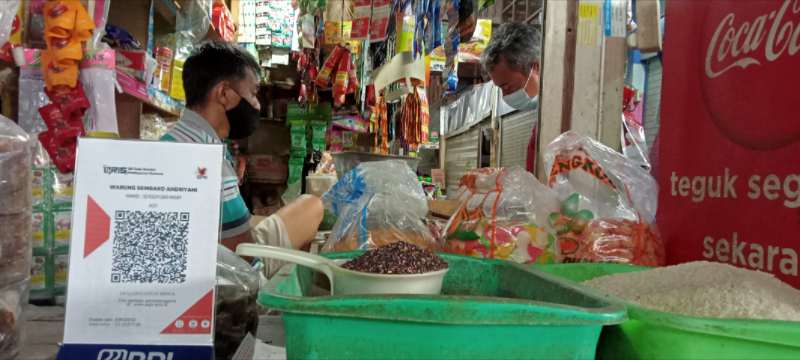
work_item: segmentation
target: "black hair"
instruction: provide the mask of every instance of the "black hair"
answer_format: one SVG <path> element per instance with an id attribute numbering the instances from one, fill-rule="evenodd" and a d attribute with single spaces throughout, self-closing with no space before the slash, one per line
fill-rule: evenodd
<path id="1" fill-rule="evenodd" d="M 459 3 L 459 7 L 458 11 L 459 15 L 459 21 L 462 21 L 473 15 L 474 11 L 474 0 L 461 0 Z"/>
<path id="2" fill-rule="evenodd" d="M 186 98 L 186 106 L 194 106 L 204 103 L 211 89 L 223 80 L 240 80 L 247 76 L 246 69 L 251 69 L 256 75 L 260 77 L 260 68 L 257 60 L 243 49 L 235 45 L 219 41 L 208 41 L 196 48 L 184 63 L 182 77 Z"/>

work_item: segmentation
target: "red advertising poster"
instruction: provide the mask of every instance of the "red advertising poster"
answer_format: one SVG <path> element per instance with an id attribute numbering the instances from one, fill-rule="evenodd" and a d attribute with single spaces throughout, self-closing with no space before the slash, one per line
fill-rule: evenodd
<path id="1" fill-rule="evenodd" d="M 795 287 L 800 287 L 798 272 L 798 253 L 800 249 L 800 95 L 800 0 L 751 0 L 671 1 L 667 2 L 664 56 L 664 67 L 657 172 L 660 187 L 658 225 L 666 241 L 668 262 L 677 263 L 695 260 L 717 261 L 771 273 Z"/>

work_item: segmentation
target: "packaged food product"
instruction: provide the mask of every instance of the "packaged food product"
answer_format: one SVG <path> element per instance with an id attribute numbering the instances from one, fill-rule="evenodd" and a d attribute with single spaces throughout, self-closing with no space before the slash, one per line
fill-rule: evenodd
<path id="1" fill-rule="evenodd" d="M 32 265 L 30 271 L 30 289 L 33 291 L 42 290 L 46 288 L 46 256 L 33 256 Z"/>
<path id="2" fill-rule="evenodd" d="M 45 214 L 41 212 L 33 212 L 32 215 L 32 246 L 35 248 L 43 248 L 45 245 Z"/>
<path id="3" fill-rule="evenodd" d="M 68 276 L 68 272 L 69 254 L 59 254 L 54 256 L 54 287 L 62 289 L 66 287 Z"/>
<path id="4" fill-rule="evenodd" d="M 65 246 L 69 245 L 71 233 L 72 225 L 72 212 L 69 210 L 62 211 L 58 211 L 53 213 L 54 232 L 54 242 L 55 246 Z"/>
<path id="5" fill-rule="evenodd" d="M 31 189 L 31 150 L 32 143 L 26 133 L 18 126 L 7 118 L 0 116 L 0 205 L 0 261 L 0 287 L 12 279 L 19 279 L 21 274 L 27 274 L 30 265 L 31 249 L 31 224 L 32 220 Z M 0 328 L 0 353 L 2 353 L 2 328 Z"/>
<path id="6" fill-rule="evenodd" d="M 657 186 L 654 178 L 636 162 L 592 139 L 568 131 L 548 145 L 545 157 L 548 174 L 548 185 L 557 192 L 562 203 L 559 211 L 553 212 L 549 218 L 550 225 L 556 230 L 559 247 L 565 262 L 615 262 L 651 266 L 663 265 L 665 260 L 664 246 L 655 226 L 654 221 L 657 205 Z"/>
<path id="7" fill-rule="evenodd" d="M 403 160 L 390 160 L 389 161 L 367 162 L 359 164 L 355 169 L 345 174 L 340 174 L 340 180 L 322 197 L 327 209 L 338 216 L 330 237 L 323 250 L 333 251 L 365 250 L 400 241 L 405 241 L 429 250 L 436 250 L 441 247 L 423 221 L 428 211 L 427 199 L 414 173 Z"/>
<path id="8" fill-rule="evenodd" d="M 558 246 L 553 231 L 547 224 L 548 214 L 558 208 L 558 201 L 555 193 L 537 180 L 533 175 L 519 167 L 505 168 L 484 168 L 471 171 L 462 177 L 459 188 L 454 198 L 460 202 L 460 206 L 447 224 L 446 233 L 445 251 L 453 253 L 484 258 L 496 258 L 523 263 L 551 263 L 560 261 Z"/>

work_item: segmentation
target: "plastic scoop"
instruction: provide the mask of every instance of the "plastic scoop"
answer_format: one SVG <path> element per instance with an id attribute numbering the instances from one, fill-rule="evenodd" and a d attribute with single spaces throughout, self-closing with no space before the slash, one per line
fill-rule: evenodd
<path id="1" fill-rule="evenodd" d="M 336 262 L 321 256 L 304 252 L 277 247 L 253 244 L 241 244 L 236 248 L 236 253 L 242 256 L 258 257 L 276 259 L 298 264 L 321 272 L 327 276 L 331 285 L 331 295 L 376 294 L 421 294 L 438 295 L 441 291 L 443 280 L 448 269 L 418 274 L 378 274 L 355 271 L 343 268 Z"/>

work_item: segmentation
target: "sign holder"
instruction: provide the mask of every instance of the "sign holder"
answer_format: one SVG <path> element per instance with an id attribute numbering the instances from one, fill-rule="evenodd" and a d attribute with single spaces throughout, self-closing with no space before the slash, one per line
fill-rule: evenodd
<path id="1" fill-rule="evenodd" d="M 223 144 L 195 144 L 80 138 L 76 163 L 72 237 L 70 251 L 69 288 L 67 296 L 64 340 L 57 358 L 61 360 L 149 360 L 214 359 L 213 338 L 216 261 L 219 230 Z"/>

